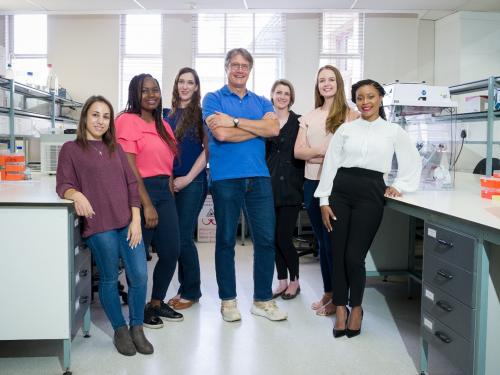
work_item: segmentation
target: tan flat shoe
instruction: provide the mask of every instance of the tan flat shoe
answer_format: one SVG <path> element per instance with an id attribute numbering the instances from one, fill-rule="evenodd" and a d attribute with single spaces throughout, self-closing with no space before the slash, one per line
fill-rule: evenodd
<path id="1" fill-rule="evenodd" d="M 181 310 L 189 308 L 194 304 L 198 302 L 198 300 L 188 300 L 184 301 L 180 300 L 177 300 L 177 301 L 173 307 L 176 310 Z"/>
<path id="2" fill-rule="evenodd" d="M 180 298 L 172 297 L 174 298 L 169 299 L 167 303 L 167 305 L 173 308 L 174 308 L 175 304 L 179 301 L 180 301 Z"/>
<path id="3" fill-rule="evenodd" d="M 316 315 L 321 316 L 330 316 L 335 314 L 336 310 L 336 306 L 334 305 L 333 304 L 331 300 L 329 302 L 324 305 L 319 309 L 316 311 Z"/>

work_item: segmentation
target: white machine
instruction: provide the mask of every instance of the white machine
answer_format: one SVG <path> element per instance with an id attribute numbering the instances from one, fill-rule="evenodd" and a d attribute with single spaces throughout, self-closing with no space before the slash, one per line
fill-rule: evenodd
<path id="1" fill-rule="evenodd" d="M 59 154 L 61 148 L 65 142 L 70 141 L 76 139 L 76 134 L 41 134 L 40 139 L 41 167 L 41 173 L 50 174 L 56 174 L 57 170 L 57 166 Z"/>
<path id="2" fill-rule="evenodd" d="M 414 142 L 422 158 L 422 164 L 421 189 L 452 189 L 454 185 L 455 162 L 457 145 L 460 139 L 456 129 L 456 123 L 457 103 L 451 100 L 449 88 L 444 86 L 433 86 L 422 83 L 401 83 L 398 82 L 384 86 L 386 93 L 383 100 L 383 104 L 388 114 L 388 120 L 401 125 L 407 131 Z M 389 176 L 389 180 L 394 177 L 397 171 L 397 164 L 394 159 L 392 171 Z"/>

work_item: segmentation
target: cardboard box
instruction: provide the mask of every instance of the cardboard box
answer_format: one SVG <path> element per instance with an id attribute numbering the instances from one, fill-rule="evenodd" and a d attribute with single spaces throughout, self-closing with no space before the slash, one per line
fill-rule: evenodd
<path id="1" fill-rule="evenodd" d="M 465 99 L 463 112 L 466 113 L 478 112 L 487 111 L 488 103 L 488 96 L 482 95 L 478 95 L 480 96 L 476 96 L 466 97 Z"/>
<path id="2" fill-rule="evenodd" d="M 204 204 L 200 213 L 198 217 L 197 240 L 199 242 L 215 242 L 216 232 L 216 222 L 214 212 L 214 207 L 212 197 L 211 195 L 207 195 Z"/>

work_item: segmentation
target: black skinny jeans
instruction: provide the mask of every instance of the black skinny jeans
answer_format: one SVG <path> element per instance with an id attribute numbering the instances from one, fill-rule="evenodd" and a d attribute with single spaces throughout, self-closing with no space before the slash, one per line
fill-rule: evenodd
<path id="1" fill-rule="evenodd" d="M 382 173 L 360 168 L 340 168 L 335 177 L 332 190 L 330 205 L 337 219 L 332 225 L 333 229 L 330 235 L 333 257 L 333 304 L 340 305 L 360 306 L 362 302 L 366 280 L 365 258 L 381 222 L 385 203 L 384 194 L 386 188 Z"/>
<path id="2" fill-rule="evenodd" d="M 276 253 L 275 258 L 278 277 L 279 280 L 287 279 L 289 273 L 291 282 L 297 280 L 299 276 L 299 259 L 297 251 L 293 243 L 293 235 L 297 220 L 298 215 L 300 210 L 300 206 L 281 206 L 275 208 L 276 216 Z"/>
<path id="3" fill-rule="evenodd" d="M 180 243 L 178 218 L 175 204 L 175 200 L 169 188 L 169 176 L 156 176 L 143 179 L 145 187 L 158 215 L 158 225 L 152 229 L 147 229 L 144 227 L 145 221 L 143 213 L 141 210 L 142 221 L 141 221 L 144 244 L 146 249 L 148 249 L 152 241 L 155 245 L 158 257 L 158 261 L 154 268 L 152 292 L 151 298 L 162 301 L 165 297 L 169 286 L 175 271 L 180 252 Z"/>

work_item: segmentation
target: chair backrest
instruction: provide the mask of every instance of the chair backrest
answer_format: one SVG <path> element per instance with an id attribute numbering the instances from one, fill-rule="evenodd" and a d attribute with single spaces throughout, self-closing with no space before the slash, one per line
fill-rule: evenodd
<path id="1" fill-rule="evenodd" d="M 477 174 L 484 175 L 486 174 L 486 159 L 484 158 L 480 160 L 476 166 L 473 171 L 473 174 Z M 496 158 L 492 158 L 492 169 L 495 170 L 500 170 L 500 159 Z"/>

